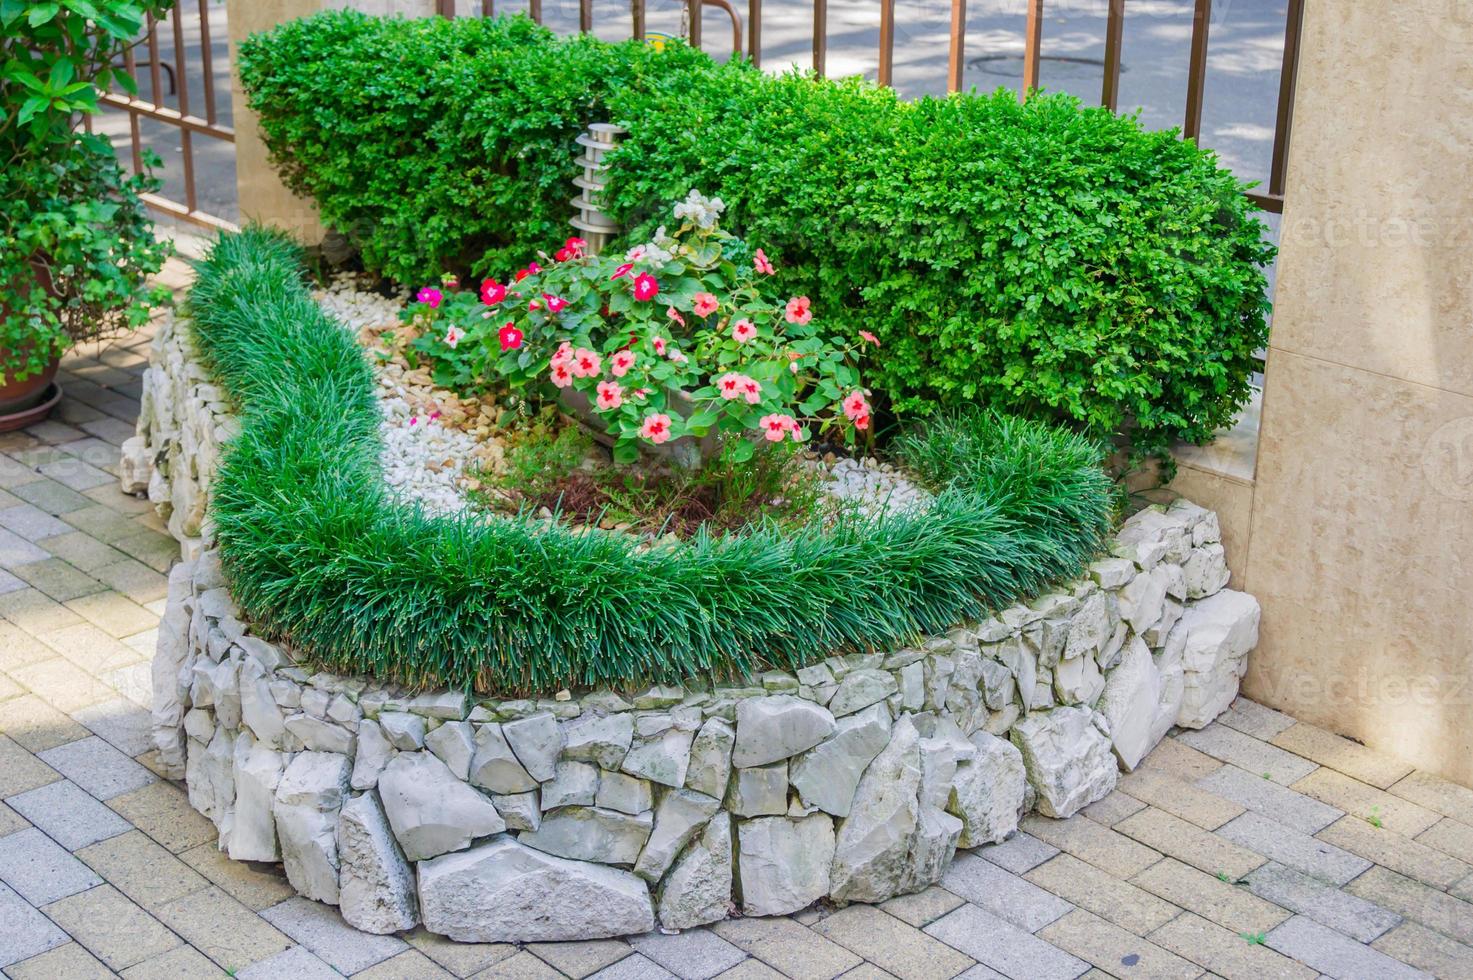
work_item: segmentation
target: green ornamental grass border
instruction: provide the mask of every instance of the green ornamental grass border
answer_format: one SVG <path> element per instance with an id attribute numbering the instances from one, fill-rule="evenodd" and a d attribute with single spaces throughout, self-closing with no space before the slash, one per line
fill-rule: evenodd
<path id="1" fill-rule="evenodd" d="M 352 337 L 310 299 L 295 247 L 271 233 L 253 229 L 221 240 L 201 264 L 189 302 L 195 346 L 239 411 L 243 431 L 228 448 L 213 490 L 212 514 L 232 594 L 263 633 L 292 643 L 317 666 L 423 686 L 441 685 L 503 695 L 551 692 L 563 687 L 638 684 L 745 675 L 771 667 L 794 669 L 836 651 L 893 647 L 1036 593 L 1047 584 L 1076 573 L 1098 551 L 1113 521 L 1113 485 L 1099 467 L 1100 445 L 1063 430 L 983 413 L 941 420 L 898 441 L 900 456 L 940 493 L 926 514 L 787 532 L 763 526 L 740 535 L 642 551 L 621 535 L 579 534 L 517 518 L 434 518 L 391 500 L 379 473 L 379 416 L 370 366 Z"/>

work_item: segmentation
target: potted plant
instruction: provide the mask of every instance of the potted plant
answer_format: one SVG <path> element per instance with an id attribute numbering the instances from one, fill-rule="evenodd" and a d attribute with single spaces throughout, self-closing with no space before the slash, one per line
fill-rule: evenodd
<path id="1" fill-rule="evenodd" d="M 0 0 L 0 225 L 0 431 L 40 419 L 61 396 L 53 381 L 60 357 L 71 345 L 144 323 L 154 308 L 168 300 L 168 290 L 147 285 L 169 254 L 168 244 L 155 241 L 140 194 L 158 186 L 149 174 L 125 176 L 106 138 L 78 131 L 83 116 L 98 110 L 100 91 L 114 83 L 133 91 L 133 79 L 113 66 L 123 50 L 139 36 L 146 15 L 166 12 L 173 0 L 66 0 L 38 3 Z"/>

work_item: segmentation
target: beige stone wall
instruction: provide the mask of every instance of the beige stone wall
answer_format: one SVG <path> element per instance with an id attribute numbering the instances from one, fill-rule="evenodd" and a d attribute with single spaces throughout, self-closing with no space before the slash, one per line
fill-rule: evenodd
<path id="1" fill-rule="evenodd" d="M 1244 572 L 1240 583 L 1263 603 L 1263 637 L 1244 685 L 1250 696 L 1473 786 L 1473 179 L 1473 5 L 1463 0 L 1420 0 L 1390 8 L 1381 0 L 1307 0 L 1276 305 Z M 1221 512 L 1225 532 L 1238 514 L 1196 486 L 1192 496 Z"/>
<path id="2" fill-rule="evenodd" d="M 314 244 L 322 239 L 323 231 L 314 202 L 296 196 L 284 187 L 271 166 L 253 115 L 249 110 L 237 75 L 232 81 L 232 101 L 236 132 L 236 157 L 237 181 L 242 223 L 256 221 L 282 228 L 302 242 Z M 235 64 L 239 43 L 250 34 L 320 10 L 352 8 L 379 15 L 427 16 L 435 12 L 434 0 L 227 0 L 231 61 Z"/>

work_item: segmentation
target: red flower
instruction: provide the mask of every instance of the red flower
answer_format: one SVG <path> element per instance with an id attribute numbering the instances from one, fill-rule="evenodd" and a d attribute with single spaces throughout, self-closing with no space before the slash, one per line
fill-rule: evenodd
<path id="1" fill-rule="evenodd" d="M 557 250 L 554 254 L 555 261 L 560 262 L 564 262 L 575 257 L 575 253 L 566 246 Z"/>
<path id="2" fill-rule="evenodd" d="M 482 281 L 480 294 L 482 302 L 487 305 L 496 305 L 503 301 L 507 294 L 507 287 L 493 279 L 486 279 Z"/>
<path id="3" fill-rule="evenodd" d="M 498 338 L 502 352 L 520 348 L 523 341 L 523 333 L 515 327 L 512 322 L 507 322 L 498 332 Z"/>
<path id="4" fill-rule="evenodd" d="M 518 270 L 513 277 L 516 282 L 520 282 L 526 278 L 531 274 L 529 270 L 525 269 L 521 270 Z"/>
<path id="5" fill-rule="evenodd" d="M 553 295 L 544 293 L 543 295 L 547 302 L 547 308 L 549 312 L 555 314 L 560 312 L 568 305 L 568 301 Z"/>
<path id="6" fill-rule="evenodd" d="M 612 280 L 616 280 L 628 274 L 634 267 L 632 263 L 626 263 L 619 266 L 610 278 Z"/>
<path id="7" fill-rule="evenodd" d="M 582 257 L 583 250 L 587 247 L 587 241 L 577 236 L 568 238 L 565 242 L 565 248 L 569 250 L 575 258 Z"/>
<path id="8" fill-rule="evenodd" d="M 641 274 L 635 278 L 633 292 L 635 299 L 641 301 L 651 300 L 659 291 L 659 284 L 655 278 L 647 274 Z"/>

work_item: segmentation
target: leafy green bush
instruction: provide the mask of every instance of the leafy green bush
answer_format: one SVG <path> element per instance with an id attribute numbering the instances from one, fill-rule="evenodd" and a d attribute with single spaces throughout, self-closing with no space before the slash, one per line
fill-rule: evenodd
<path id="1" fill-rule="evenodd" d="M 899 645 L 1034 593 L 1056 579 L 1076 573 L 1096 553 L 1111 525 L 1111 485 L 1099 467 L 1101 447 L 1086 438 L 1036 424 L 973 417 L 967 424 L 997 453 L 988 463 L 958 458 L 950 470 L 923 433 L 910 443 L 940 492 L 926 513 L 784 530 L 767 523 L 741 534 L 641 549 L 637 538 L 616 534 L 581 534 L 528 519 L 428 517 L 391 501 L 379 471 L 379 414 L 364 352 L 309 298 L 294 249 L 269 233 L 249 231 L 222 239 L 202 264 L 189 302 L 196 344 L 241 413 L 242 433 L 228 446 L 214 489 L 212 512 L 232 593 L 253 621 L 325 667 L 423 685 L 440 684 L 498 693 L 551 691 L 569 685 L 625 684 L 747 674 L 771 665 L 793 669 L 835 651 Z"/>
<path id="2" fill-rule="evenodd" d="M 1037 96 L 1022 105 L 1008 92 L 906 102 L 864 81 L 765 75 L 743 64 L 719 65 L 677 43 L 659 55 L 639 45 L 556 38 L 520 19 L 410 23 L 331 13 L 288 25 L 245 46 L 242 75 L 270 144 L 297 189 L 317 197 L 331 223 L 356 234 L 368 265 L 410 282 L 464 267 L 486 252 L 476 271 L 504 274 L 570 217 L 576 134 L 591 121 L 614 120 L 631 131 L 613 160 L 606 202 L 636 242 L 648 238 L 660 204 L 697 187 L 728 202 L 731 230 L 764 244 L 833 327 L 848 335 L 867 328 L 884 344 L 867 375 L 902 415 L 976 403 L 1039 418 L 1067 420 L 1101 437 L 1127 433 L 1137 451 L 1158 451 L 1176 437 L 1200 442 L 1233 418 L 1266 335 L 1265 263 L 1273 256 L 1239 181 L 1196 145 L 1062 95 Z"/>

